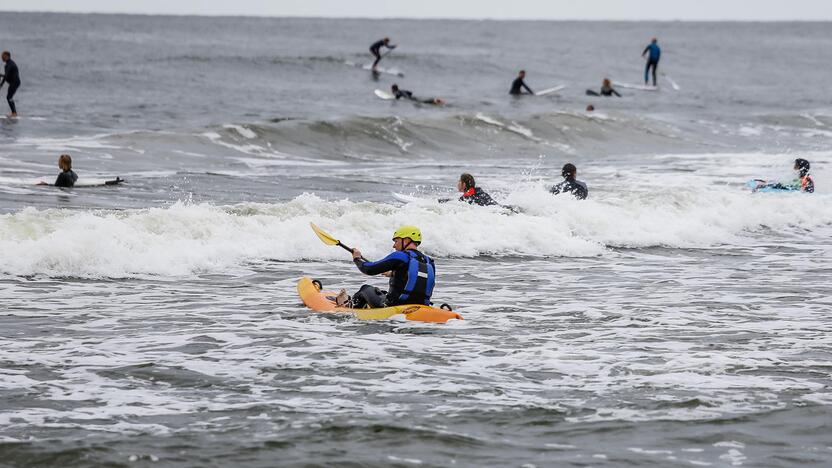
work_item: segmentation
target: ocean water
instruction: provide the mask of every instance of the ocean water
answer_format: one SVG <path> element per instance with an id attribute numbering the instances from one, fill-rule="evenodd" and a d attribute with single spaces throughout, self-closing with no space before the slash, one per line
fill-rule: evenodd
<path id="1" fill-rule="evenodd" d="M 215 18 L 0 13 L 0 47 L 11 50 L 24 80 L 16 99 L 22 118 L 0 120 L 0 462 L 10 466 L 715 466 L 828 466 L 832 461 L 832 206 L 828 182 L 832 160 L 832 96 L 827 92 L 832 33 L 828 23 L 710 23 L 512 22 Z M 450 303 L 466 320 L 434 325 L 395 320 L 367 322 L 312 313 L 301 304 L 294 285 L 307 274 L 336 289 L 386 281 L 361 276 L 342 250 L 322 245 L 307 226 L 312 221 L 374 259 L 388 253 L 390 233 L 403 222 L 423 228 L 425 252 L 437 259 L 436 301 Z M 664 46 L 658 93 L 621 88 L 622 99 L 586 97 L 605 78 L 638 85 L 644 72 L 640 53 L 652 35 Z M 796 156 L 811 160 L 817 193 L 750 193 L 743 184 L 751 178 L 788 180 Z M 434 201 L 452 195 L 461 172 L 470 172 L 493 197 L 520 212 Z M 62 190 L 33 184 L 57 175 L 57 156 L 69 152 L 81 182 L 92 185 L 120 175 L 125 185 Z M 381 62 L 406 76 L 372 75 L 345 62 L 366 63 L 368 45 L 385 34 L 401 45 Z M 565 162 L 574 162 L 591 192 L 586 202 L 548 194 Z M 378 100 L 372 92 L 395 83 L 424 97 L 440 96 L 449 103 L 442 108 Z M 520 67 L 534 90 L 567 85 L 557 96 L 513 98 L 506 91 Z M 416 195 L 420 201 L 401 203 L 391 192 Z"/>

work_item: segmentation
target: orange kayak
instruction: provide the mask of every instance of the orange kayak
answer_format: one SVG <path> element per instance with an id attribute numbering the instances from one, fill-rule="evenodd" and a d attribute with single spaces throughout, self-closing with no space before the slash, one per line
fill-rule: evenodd
<path id="1" fill-rule="evenodd" d="M 351 314 L 362 320 L 376 320 L 387 319 L 399 315 L 404 316 L 407 320 L 437 323 L 444 323 L 452 319 L 463 320 L 462 316 L 453 311 L 420 304 L 402 305 L 373 309 L 355 309 L 337 306 L 335 300 L 338 293 L 331 291 L 322 291 L 320 283 L 308 277 L 304 277 L 299 280 L 297 287 L 299 295 L 306 306 L 315 311 L 320 312 Z"/>

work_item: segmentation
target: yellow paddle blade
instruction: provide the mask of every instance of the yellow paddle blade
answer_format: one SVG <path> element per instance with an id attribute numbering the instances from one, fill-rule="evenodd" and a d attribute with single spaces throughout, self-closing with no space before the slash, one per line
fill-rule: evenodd
<path id="1" fill-rule="evenodd" d="M 322 242 L 328 245 L 338 245 L 339 241 L 327 233 L 323 231 L 317 226 L 313 223 L 309 222 L 312 229 Z"/>

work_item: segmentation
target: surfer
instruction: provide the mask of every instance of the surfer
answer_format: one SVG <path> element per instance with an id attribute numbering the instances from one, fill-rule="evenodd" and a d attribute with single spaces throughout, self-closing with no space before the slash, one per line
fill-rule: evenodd
<path id="1" fill-rule="evenodd" d="M 19 74 L 19 70 L 16 64 L 12 59 L 9 51 L 3 51 L 0 56 L 5 64 L 4 73 L 0 79 L 0 87 L 2 87 L 3 83 L 8 83 L 7 100 L 11 111 L 8 117 L 17 117 L 16 105 L 13 98 L 21 83 Z"/>
<path id="2" fill-rule="evenodd" d="M 585 183 L 576 179 L 577 171 L 576 166 L 571 163 L 566 163 L 562 169 L 562 174 L 564 181 L 554 186 L 549 191 L 554 194 L 569 193 L 573 194 L 577 199 L 582 200 L 587 198 L 588 194 L 588 189 Z"/>
<path id="3" fill-rule="evenodd" d="M 443 100 L 439 98 L 419 99 L 415 97 L 411 91 L 407 90 L 400 89 L 397 84 L 392 84 L 391 89 L 392 93 L 396 100 L 403 98 L 409 100 L 422 103 L 429 104 L 440 105 L 445 104 Z"/>
<path id="4" fill-rule="evenodd" d="M 524 79 L 526 75 L 525 70 L 520 70 L 518 76 L 513 82 L 511 86 L 510 93 L 512 95 L 519 95 L 524 94 L 522 91 L 523 87 L 528 93 L 526 94 L 534 94 L 534 92 L 525 84 Z"/>
<path id="5" fill-rule="evenodd" d="M 372 65 L 372 69 L 374 72 L 376 68 L 382 57 L 380 53 L 380 48 L 385 47 L 390 50 L 395 49 L 396 45 L 391 45 L 389 37 L 384 37 L 384 38 L 372 44 L 369 49 L 371 53 L 376 59 Z"/>
<path id="6" fill-rule="evenodd" d="M 607 78 L 604 78 L 600 92 L 596 92 L 592 90 L 587 89 L 586 94 L 592 96 L 602 96 L 609 97 L 614 95 L 618 97 L 622 96 L 612 87 L 611 80 Z"/>
<path id="7" fill-rule="evenodd" d="M 405 304 L 422 304 L 429 305 L 435 282 L 435 268 L 433 260 L 418 250 L 422 237 L 420 229 L 415 226 L 402 226 L 393 233 L 393 247 L 395 251 L 379 261 L 369 262 L 363 259 L 361 252 L 357 248 L 352 250 L 354 262 L 361 272 L 368 275 L 376 275 L 383 274 L 390 277 L 388 292 L 383 291 L 370 285 L 363 285 L 351 299 L 343 289 L 337 297 L 335 302 L 339 306 L 348 306 L 354 308 L 377 308 Z"/>
<path id="8" fill-rule="evenodd" d="M 798 191 L 808 193 L 814 193 L 814 181 L 809 173 L 811 166 L 808 160 L 801 158 L 796 158 L 794 162 L 793 170 L 795 171 L 798 178 L 790 182 L 784 183 L 781 182 L 769 183 L 763 180 L 757 180 L 757 186 L 752 190 L 757 191 L 764 188 L 770 189 L 790 191 Z"/>
<path id="9" fill-rule="evenodd" d="M 657 86 L 657 77 L 656 79 L 657 68 L 661 54 L 661 50 L 657 43 L 657 38 L 653 37 L 649 45 L 643 50 L 642 57 L 649 53 L 649 54 L 645 68 L 644 77 L 644 82 L 647 86 L 651 67 L 652 69 L 653 87 Z"/>
<path id="10" fill-rule="evenodd" d="M 479 187 L 477 187 L 474 177 L 468 173 L 463 173 L 460 177 L 457 184 L 457 190 L 463 194 L 459 198 L 459 200 L 471 204 L 475 204 L 481 206 L 485 206 L 498 205 L 490 196 Z M 439 203 L 446 203 L 452 199 L 440 199 Z"/>
<path id="11" fill-rule="evenodd" d="M 63 154 L 59 156 L 58 165 L 62 172 L 58 175 L 54 185 L 56 187 L 60 187 L 69 188 L 73 187 L 78 178 L 78 177 L 72 170 L 72 158 L 67 154 Z M 37 185 L 50 185 L 45 182 L 41 182 Z"/>

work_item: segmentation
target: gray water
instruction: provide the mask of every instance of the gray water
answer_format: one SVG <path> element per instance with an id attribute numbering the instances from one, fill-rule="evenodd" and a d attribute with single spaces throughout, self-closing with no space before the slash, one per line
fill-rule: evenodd
<path id="1" fill-rule="evenodd" d="M 212 18 L 0 13 L 0 46 L 12 50 L 24 82 L 16 98 L 22 118 L 0 120 L 0 452 L 10 466 L 762 466 L 829 465 L 832 460 L 830 290 L 832 215 L 825 174 L 832 159 L 832 98 L 826 93 L 832 31 L 827 24 L 509 22 Z M 437 325 L 394 320 L 372 322 L 313 313 L 301 304 L 294 287 L 301 276 L 318 277 L 327 287 L 352 289 L 385 281 L 361 276 L 341 250 L 322 245 L 307 225 L 313 221 L 374 259 L 388 253 L 390 233 L 401 223 L 418 224 L 425 234 L 424 250 L 437 261 L 436 301 L 450 303 L 466 320 Z M 642 80 L 641 50 L 654 34 L 663 46 L 662 76 L 658 93 L 621 88 L 622 99 L 589 98 L 583 92 L 605 78 L 636 84 Z M 812 161 L 816 194 L 751 194 L 743 185 L 749 178 L 789 179 L 795 156 Z M 471 172 L 489 193 L 521 212 L 434 201 L 452 195 L 460 172 Z M 366 62 L 368 45 L 385 34 L 401 45 L 381 63 L 404 72 L 405 78 L 371 75 L 344 62 Z M 62 152 L 70 152 L 80 181 L 91 185 L 119 175 L 128 181 L 119 187 L 38 188 L 36 181 L 53 181 Z M 564 162 L 574 162 L 591 192 L 586 202 L 547 194 Z M 395 82 L 421 96 L 442 96 L 444 108 L 379 100 L 372 93 Z M 567 84 L 556 96 L 512 98 L 506 92 L 519 67 L 534 90 Z M 420 201 L 402 204 L 390 192 L 416 195 Z"/>

